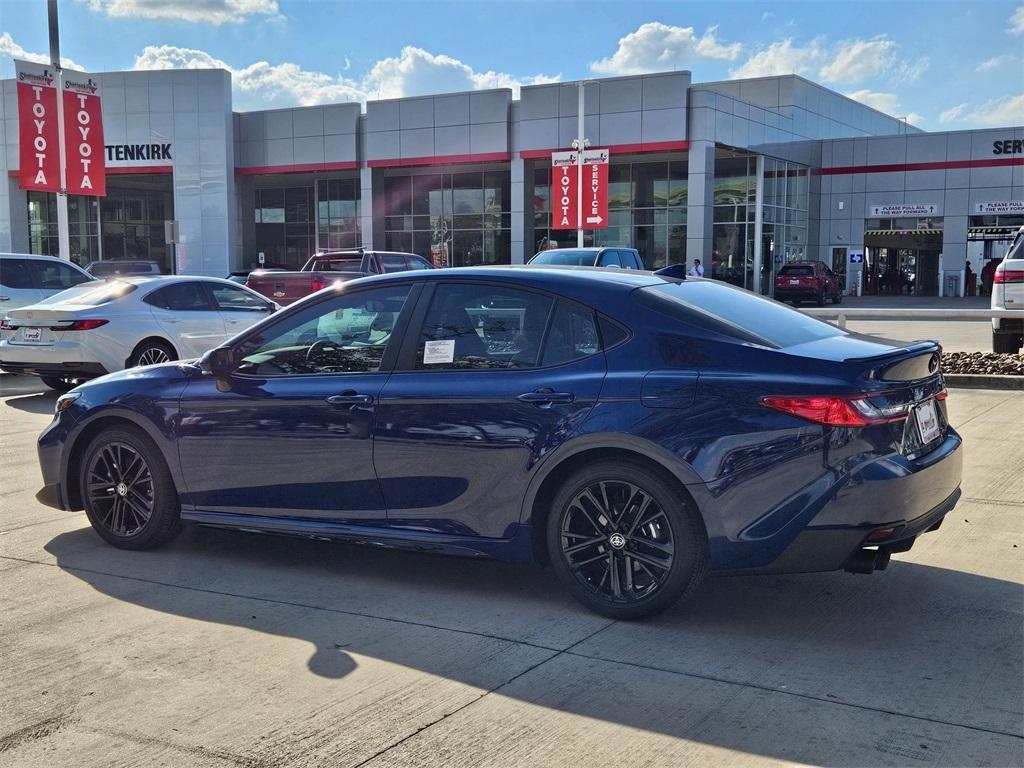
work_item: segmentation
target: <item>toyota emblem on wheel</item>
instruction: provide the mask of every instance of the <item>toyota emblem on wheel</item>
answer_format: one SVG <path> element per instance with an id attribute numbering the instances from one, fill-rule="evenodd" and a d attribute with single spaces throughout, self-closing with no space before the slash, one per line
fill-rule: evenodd
<path id="1" fill-rule="evenodd" d="M 627 540 L 623 534 L 616 532 L 609 537 L 609 543 L 612 548 L 619 550 L 624 549 Z"/>

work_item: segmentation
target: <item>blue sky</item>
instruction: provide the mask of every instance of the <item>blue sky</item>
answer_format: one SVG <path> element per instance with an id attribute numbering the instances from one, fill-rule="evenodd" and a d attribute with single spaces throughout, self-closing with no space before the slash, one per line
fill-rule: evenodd
<path id="1" fill-rule="evenodd" d="M 232 69 L 236 110 L 378 98 L 652 71 L 690 69 L 695 81 L 795 72 L 927 129 L 956 129 L 992 125 L 1024 124 L 1024 6 L 1019 2 L 626 2 L 416 2 L 308 0 L 60 0 L 62 54 L 81 68 L 97 71 L 177 67 L 224 66 Z M 0 0 L 0 76 L 12 76 L 11 57 L 45 57 L 47 42 L 45 3 L 40 0 Z"/>

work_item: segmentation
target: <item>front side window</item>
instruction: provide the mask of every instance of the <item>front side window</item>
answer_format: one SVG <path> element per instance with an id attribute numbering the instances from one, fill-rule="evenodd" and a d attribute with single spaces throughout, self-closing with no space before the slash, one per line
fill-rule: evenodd
<path id="1" fill-rule="evenodd" d="M 359 373 L 378 372 L 390 339 L 409 292 L 409 286 L 402 285 L 345 293 L 327 301 L 320 302 L 246 339 L 235 351 L 235 358 L 239 360 L 238 373 L 259 376 Z"/>
<path id="2" fill-rule="evenodd" d="M 55 261 L 38 261 L 32 262 L 38 269 L 40 287 L 45 290 L 63 290 L 90 280 L 87 276 L 67 265 Z"/>
<path id="3" fill-rule="evenodd" d="M 598 266 L 605 267 L 618 267 L 622 266 L 619 256 L 618 251 L 613 250 L 609 250 L 602 253 Z"/>
<path id="4" fill-rule="evenodd" d="M 380 256 L 380 260 L 383 272 L 386 273 L 405 271 L 406 267 L 406 260 L 403 256 L 395 254 L 385 254 Z"/>
<path id="5" fill-rule="evenodd" d="M 519 369 L 537 366 L 552 302 L 551 297 L 526 291 L 489 285 L 457 284 L 442 284 L 437 287 L 423 325 L 416 353 L 416 368 L 426 370 Z"/>
<path id="6" fill-rule="evenodd" d="M 214 284 L 210 286 L 215 304 L 220 311 L 264 311 L 268 308 L 267 302 L 250 292 L 233 286 Z"/>
<path id="7" fill-rule="evenodd" d="M 145 297 L 144 301 L 154 306 L 171 311 L 209 311 L 211 308 L 202 284 L 194 281 L 174 283 L 162 288 Z"/>
<path id="8" fill-rule="evenodd" d="M 433 269 L 432 265 L 424 259 L 417 256 L 408 256 L 408 268 L 411 270 L 416 270 Z"/>

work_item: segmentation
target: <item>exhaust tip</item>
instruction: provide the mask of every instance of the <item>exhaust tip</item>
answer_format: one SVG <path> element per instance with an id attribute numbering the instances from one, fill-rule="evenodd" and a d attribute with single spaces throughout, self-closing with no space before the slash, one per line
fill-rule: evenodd
<path id="1" fill-rule="evenodd" d="M 883 569 L 888 565 L 888 557 L 884 557 L 884 564 L 878 562 L 883 559 L 878 549 L 860 549 L 851 556 L 846 562 L 844 566 L 844 570 L 849 573 L 862 574 L 870 574 L 874 572 L 876 568 Z"/>

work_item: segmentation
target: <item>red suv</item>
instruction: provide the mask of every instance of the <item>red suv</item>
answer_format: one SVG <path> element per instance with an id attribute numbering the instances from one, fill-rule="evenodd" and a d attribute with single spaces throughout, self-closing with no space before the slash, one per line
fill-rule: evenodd
<path id="1" fill-rule="evenodd" d="M 823 307 L 828 297 L 836 304 L 841 303 L 844 287 L 841 283 L 841 278 L 820 261 L 794 261 L 786 264 L 779 269 L 774 280 L 774 296 L 776 300 L 798 305 L 804 301 L 812 301 Z"/>

